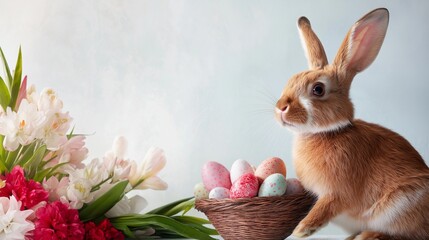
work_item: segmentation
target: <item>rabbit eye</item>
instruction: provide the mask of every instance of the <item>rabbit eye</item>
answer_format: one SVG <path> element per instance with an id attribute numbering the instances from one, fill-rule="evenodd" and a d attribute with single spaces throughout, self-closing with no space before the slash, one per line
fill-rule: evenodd
<path id="1" fill-rule="evenodd" d="M 323 83 L 316 83 L 313 88 L 312 91 L 313 95 L 318 97 L 322 97 L 325 93 L 325 87 Z"/>

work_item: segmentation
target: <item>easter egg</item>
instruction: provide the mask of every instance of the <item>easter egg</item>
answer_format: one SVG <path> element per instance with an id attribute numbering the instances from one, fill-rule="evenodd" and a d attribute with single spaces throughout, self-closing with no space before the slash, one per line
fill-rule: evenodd
<path id="1" fill-rule="evenodd" d="M 230 174 L 227 168 L 226 168 L 221 164 L 217 162 L 211 161 L 210 161 L 205 164 L 204 165 L 202 169 L 202 178 L 205 188 L 210 192 L 213 188 L 218 187 L 223 187 L 228 189 L 231 187 Z"/>
<path id="2" fill-rule="evenodd" d="M 199 183 L 194 186 L 194 195 L 195 199 L 207 199 L 209 197 L 209 193 L 206 189 L 203 183 Z"/>
<path id="3" fill-rule="evenodd" d="M 294 178 L 290 178 L 286 180 L 287 188 L 285 194 L 286 195 L 290 195 L 298 193 L 303 193 L 305 191 L 301 183 L 298 179 Z"/>
<path id="4" fill-rule="evenodd" d="M 239 159 L 233 162 L 230 172 L 230 174 L 231 182 L 233 183 L 241 176 L 248 173 L 254 173 L 254 171 L 251 165 L 246 161 L 242 159 Z"/>
<path id="5" fill-rule="evenodd" d="M 257 196 L 259 187 L 259 182 L 257 178 L 254 174 L 250 173 L 247 173 L 238 178 L 233 184 L 230 190 L 230 198 L 234 199 L 239 198 L 249 198 Z"/>
<path id="6" fill-rule="evenodd" d="M 259 189 L 258 195 L 259 197 L 276 196 L 282 196 L 286 191 L 287 186 L 286 179 L 283 175 L 279 173 L 276 173 L 269 176 L 264 180 Z"/>
<path id="7" fill-rule="evenodd" d="M 286 168 L 285 164 L 282 159 L 281 159 L 277 157 L 273 157 L 265 160 L 258 166 L 255 172 L 255 175 L 258 179 L 261 184 L 268 176 L 269 176 L 275 173 L 279 173 L 286 177 Z"/>
<path id="8" fill-rule="evenodd" d="M 209 196 L 210 199 L 220 199 L 229 198 L 230 196 L 230 190 L 222 187 L 215 187 L 210 191 Z"/>

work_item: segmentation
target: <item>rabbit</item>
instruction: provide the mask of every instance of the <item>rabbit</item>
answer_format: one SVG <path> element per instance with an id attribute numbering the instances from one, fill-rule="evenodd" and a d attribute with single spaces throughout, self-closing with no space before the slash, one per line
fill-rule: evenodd
<path id="1" fill-rule="evenodd" d="M 347 239 L 429 239 L 429 169 L 422 157 L 405 138 L 394 132 L 379 125 L 366 122 L 362 120 L 354 119 L 354 108 L 349 96 L 349 91 L 354 76 L 368 67 L 377 56 L 386 34 L 389 20 L 389 11 L 382 7 L 368 13 L 353 25 L 346 36 L 332 64 L 328 64 L 327 58 L 322 44 L 312 29 L 309 21 L 305 16 L 298 19 L 298 27 L 302 43 L 308 62 L 309 70 L 296 74 L 289 79 L 275 107 L 275 118 L 285 127 L 294 133 L 293 154 L 293 162 L 296 173 L 306 190 L 315 195 L 317 199 L 313 207 L 293 231 L 295 237 L 308 237 L 331 221 L 335 221 L 352 235 Z"/>

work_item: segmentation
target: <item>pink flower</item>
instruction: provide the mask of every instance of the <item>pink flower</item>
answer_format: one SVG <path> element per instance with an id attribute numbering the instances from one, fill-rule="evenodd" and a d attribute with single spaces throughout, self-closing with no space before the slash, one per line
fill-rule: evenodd
<path id="1" fill-rule="evenodd" d="M 57 201 L 49 204 L 44 207 L 38 209 L 36 213 L 37 220 L 35 222 L 34 239 L 36 240 L 51 239 L 55 240 L 66 239 L 75 240 L 79 239 L 84 239 L 85 232 L 84 225 L 80 220 L 78 215 L 78 211 L 74 209 L 70 209 L 67 205 L 61 202 Z"/>
<path id="2" fill-rule="evenodd" d="M 5 186 L 2 188 L 0 188 L 0 197 L 7 197 L 14 196 L 17 200 L 22 202 L 21 210 L 27 209 L 31 209 L 38 206 L 43 202 L 47 201 L 49 196 L 48 192 L 44 190 L 41 184 L 32 180 L 26 180 L 25 178 L 23 169 L 19 166 L 15 166 L 10 173 L 5 176 L 6 177 L 0 176 L 0 180 L 5 180 Z"/>
<path id="3" fill-rule="evenodd" d="M 108 219 L 106 217 L 97 227 L 94 222 L 87 222 L 85 225 L 85 239 L 98 240 L 121 240 L 125 239 L 124 235 L 119 231 L 113 227 Z"/>
<path id="4" fill-rule="evenodd" d="M 64 173 L 64 170 L 71 167 L 81 169 L 85 167 L 85 164 L 82 163 L 83 160 L 87 158 L 88 150 L 85 146 L 85 136 L 73 136 L 60 146 L 59 149 L 53 152 L 49 152 L 45 157 L 44 160 L 47 161 L 49 160 L 45 167 L 53 167 L 59 164 L 59 163 L 63 163 L 67 162 L 69 166 L 60 167 L 60 172 Z"/>
<path id="5" fill-rule="evenodd" d="M 20 89 L 18 93 L 18 96 L 16 101 L 15 110 L 19 108 L 21 101 L 26 98 L 27 92 L 27 76 L 25 76 L 22 82 Z"/>
<path id="6" fill-rule="evenodd" d="M 51 176 L 48 180 L 44 179 L 43 184 L 44 189 L 48 191 L 49 193 L 49 200 L 52 201 L 56 201 L 62 199 L 66 199 L 67 189 L 69 185 L 69 181 L 68 177 L 64 177 L 60 180 L 55 176 Z"/>

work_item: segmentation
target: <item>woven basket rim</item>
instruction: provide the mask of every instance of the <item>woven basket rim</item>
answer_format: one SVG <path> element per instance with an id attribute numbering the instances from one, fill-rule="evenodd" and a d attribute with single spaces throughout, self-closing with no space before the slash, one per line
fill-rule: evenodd
<path id="1" fill-rule="evenodd" d="M 280 206 L 286 203 L 293 204 L 293 202 L 298 202 L 307 199 L 313 199 L 313 205 L 315 200 L 315 196 L 308 192 L 298 193 L 289 195 L 277 196 L 262 197 L 244 198 L 230 199 L 232 198 L 216 199 L 200 199 L 195 201 L 195 208 L 201 212 L 214 211 L 228 211 L 233 209 L 237 210 L 246 208 L 250 206 L 259 206 L 264 207 L 270 205 Z"/>

